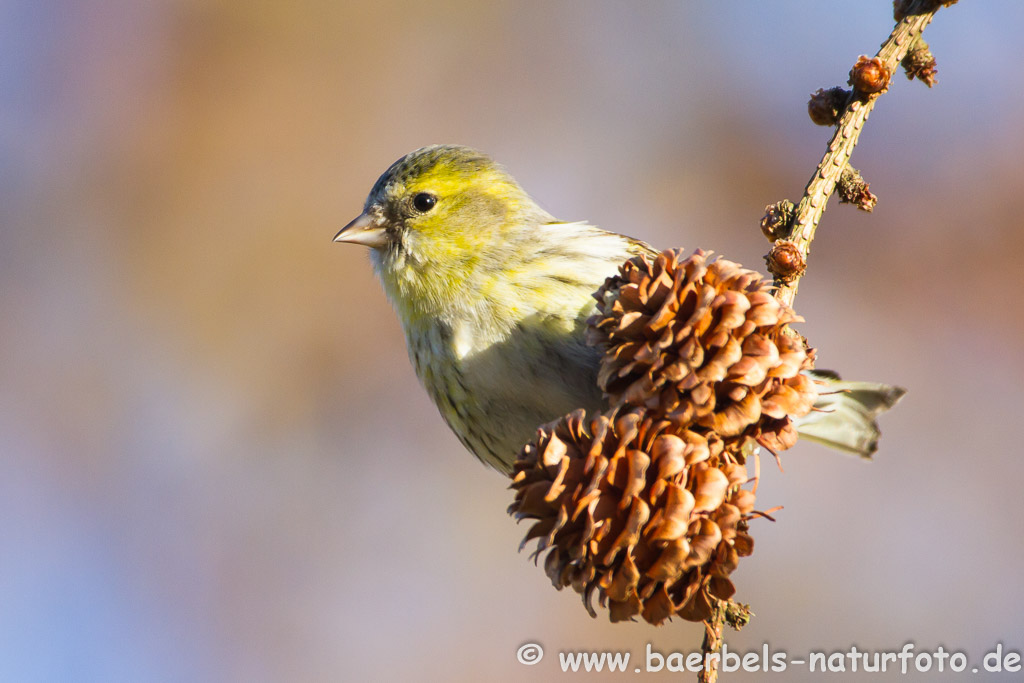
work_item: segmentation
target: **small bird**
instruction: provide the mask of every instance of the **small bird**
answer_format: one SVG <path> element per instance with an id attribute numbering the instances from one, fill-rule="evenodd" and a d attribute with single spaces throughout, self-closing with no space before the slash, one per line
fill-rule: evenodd
<path id="1" fill-rule="evenodd" d="M 560 222 L 540 207 L 501 166 L 481 152 L 464 146 L 436 145 L 415 150 L 392 164 L 373 185 L 361 214 L 342 229 L 333 240 L 369 246 L 375 270 L 400 319 L 415 372 L 452 431 L 478 459 L 508 474 L 520 450 L 536 433 L 538 427 L 579 408 L 595 413 L 608 407 L 596 381 L 601 353 L 585 342 L 586 321 L 596 310 L 595 291 L 630 257 L 658 252 L 643 242 L 580 222 Z M 876 450 L 879 432 L 874 418 L 897 401 L 904 390 L 879 383 L 843 382 L 830 373 L 814 377 L 829 384 L 828 391 L 821 391 L 814 411 L 796 423 L 802 436 L 867 458 Z"/>

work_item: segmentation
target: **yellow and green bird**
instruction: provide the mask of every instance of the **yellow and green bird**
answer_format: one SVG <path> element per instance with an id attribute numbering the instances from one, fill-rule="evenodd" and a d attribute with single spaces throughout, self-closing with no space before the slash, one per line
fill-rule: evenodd
<path id="1" fill-rule="evenodd" d="M 416 373 L 449 426 L 465 446 L 483 462 L 507 474 L 519 451 L 535 434 L 537 427 L 579 408 L 597 412 L 606 408 L 597 380 L 600 352 L 585 342 L 586 321 L 595 311 L 594 293 L 629 257 L 658 253 L 644 242 L 579 222 L 560 222 L 540 207 L 503 168 L 485 154 L 464 146 L 436 145 L 415 150 L 390 166 L 372 187 L 361 214 L 338 233 L 334 241 L 368 245 L 375 269 L 400 319 Z M 797 422 L 801 435 L 868 458 L 876 449 L 879 433 L 875 418 L 899 399 L 904 390 L 883 384 L 829 380 L 829 391 L 820 395 L 815 411 Z"/>

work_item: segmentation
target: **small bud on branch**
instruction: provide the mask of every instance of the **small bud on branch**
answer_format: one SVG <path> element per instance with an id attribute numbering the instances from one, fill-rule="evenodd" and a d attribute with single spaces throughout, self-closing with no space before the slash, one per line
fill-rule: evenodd
<path id="1" fill-rule="evenodd" d="M 848 164 L 841 175 L 837 185 L 837 189 L 840 203 L 847 203 L 854 204 L 857 208 L 866 212 L 871 212 L 877 203 L 878 198 L 870 192 L 869 185 L 863 178 L 859 171 Z"/>
<path id="2" fill-rule="evenodd" d="M 808 105 L 808 113 L 811 119 L 816 125 L 827 126 L 834 126 L 849 102 L 851 95 L 850 91 L 837 86 L 826 90 L 820 89 L 811 95 Z"/>
<path id="3" fill-rule="evenodd" d="M 937 71 L 935 58 L 928 45 L 923 39 L 919 38 L 914 47 L 901 62 L 908 79 L 918 79 L 930 88 L 937 83 L 936 75 Z"/>
<path id="4" fill-rule="evenodd" d="M 789 232 L 795 206 L 788 200 L 784 200 L 767 206 L 761 222 L 762 231 L 768 240 L 773 242 Z"/>
<path id="5" fill-rule="evenodd" d="M 848 82 L 853 86 L 858 95 L 872 95 L 884 93 L 887 89 L 891 79 L 892 70 L 885 62 L 877 57 L 871 58 L 862 55 L 851 70 Z"/>
<path id="6" fill-rule="evenodd" d="M 799 248 L 792 242 L 785 240 L 777 240 L 765 258 L 768 270 L 778 282 L 788 283 L 803 275 L 806 268 L 805 260 Z"/>

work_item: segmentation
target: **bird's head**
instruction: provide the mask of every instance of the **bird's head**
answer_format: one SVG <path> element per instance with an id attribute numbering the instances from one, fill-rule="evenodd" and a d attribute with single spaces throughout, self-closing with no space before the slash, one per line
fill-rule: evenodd
<path id="1" fill-rule="evenodd" d="M 451 145 L 434 145 L 411 152 L 391 165 L 377 180 L 369 194 L 362 214 L 343 228 L 334 241 L 362 244 L 377 249 L 402 249 L 417 252 L 416 248 L 433 245 L 435 249 L 469 250 L 490 234 L 526 221 L 551 220 L 503 168 L 486 155 L 471 148 Z"/>
<path id="2" fill-rule="evenodd" d="M 511 244 L 524 243 L 535 225 L 554 220 L 530 198 L 507 172 L 487 155 L 467 147 L 447 145 L 435 145 L 414 151 L 392 164 L 379 178 L 370 192 L 361 214 L 338 233 L 334 241 L 361 244 L 373 248 L 373 260 L 392 299 L 399 305 L 404 299 L 435 298 L 458 292 L 482 264 L 491 269 L 499 267 Z"/>

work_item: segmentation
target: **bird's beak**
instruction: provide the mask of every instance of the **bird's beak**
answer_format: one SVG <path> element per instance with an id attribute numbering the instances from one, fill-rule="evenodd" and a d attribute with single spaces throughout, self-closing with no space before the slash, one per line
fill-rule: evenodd
<path id="1" fill-rule="evenodd" d="M 373 248 L 379 248 L 385 246 L 388 242 L 386 232 L 378 217 L 365 211 L 341 229 L 334 238 L 333 242 L 344 242 L 364 245 Z"/>

